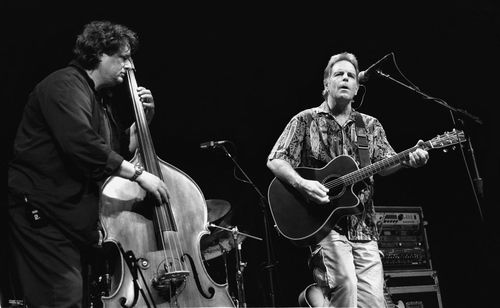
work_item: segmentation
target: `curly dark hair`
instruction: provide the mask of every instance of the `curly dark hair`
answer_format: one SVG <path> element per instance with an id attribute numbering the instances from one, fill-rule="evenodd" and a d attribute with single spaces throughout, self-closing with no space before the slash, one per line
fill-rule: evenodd
<path id="1" fill-rule="evenodd" d="M 137 50 L 139 41 L 136 33 L 125 26 L 106 21 L 92 21 L 84 26 L 83 32 L 78 36 L 73 51 L 75 55 L 75 59 L 81 64 L 84 69 L 94 69 L 99 65 L 100 61 L 99 57 L 103 54 L 111 55 L 120 51 L 120 49 L 128 44 L 130 47 L 132 55 Z"/>

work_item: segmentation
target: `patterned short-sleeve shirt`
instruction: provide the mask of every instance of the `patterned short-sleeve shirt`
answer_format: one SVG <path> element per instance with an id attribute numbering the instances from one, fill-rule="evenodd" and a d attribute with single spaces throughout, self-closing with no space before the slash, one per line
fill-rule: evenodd
<path id="1" fill-rule="evenodd" d="M 296 114 L 289 122 L 274 146 L 268 158 L 271 160 L 277 158 L 287 161 L 293 167 L 304 167 L 319 168 L 323 167 L 334 158 L 340 155 L 347 155 L 354 159 L 359 166 L 360 162 L 357 147 L 357 137 L 354 113 L 353 111 L 343 127 L 339 125 L 330 112 L 326 102 L 322 103 L 319 107 L 308 109 Z M 375 222 L 375 212 L 373 204 L 373 176 L 365 181 L 367 187 L 360 191 L 358 196 L 365 207 L 363 215 L 348 217 L 347 235 L 350 240 L 366 240 L 379 239 Z M 359 112 L 365 124 L 370 163 L 373 163 L 396 154 L 388 141 L 384 130 L 380 122 L 376 118 Z"/>

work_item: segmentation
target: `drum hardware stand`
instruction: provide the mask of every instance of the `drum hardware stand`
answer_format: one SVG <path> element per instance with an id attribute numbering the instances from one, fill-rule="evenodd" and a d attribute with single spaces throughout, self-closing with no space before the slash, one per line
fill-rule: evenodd
<path id="1" fill-rule="evenodd" d="M 100 275 L 93 280 L 88 282 L 87 290 L 88 296 L 88 307 L 93 308 L 95 304 L 97 307 L 102 307 L 101 298 L 109 296 L 109 292 L 111 287 L 111 278 L 109 272 L 109 261 L 104 259 L 104 267 L 105 265 L 104 274 Z M 87 275 L 88 279 L 92 279 L 91 278 L 93 274 L 92 269 L 92 265 L 89 265 Z"/>
<path id="2" fill-rule="evenodd" d="M 229 152 L 223 144 L 214 146 L 222 148 L 226 155 L 230 158 L 237 169 L 242 173 L 245 178 L 247 183 L 251 185 L 259 196 L 259 202 L 263 216 L 264 235 L 266 252 L 266 263 L 263 268 L 267 271 L 268 277 L 268 290 L 269 288 L 268 301 L 269 301 L 266 306 L 271 307 L 276 307 L 275 303 L 275 299 L 273 271 L 276 263 L 273 261 L 273 257 L 270 234 L 269 229 L 269 207 L 267 199 L 265 197 L 248 176 Z"/>
<path id="3" fill-rule="evenodd" d="M 210 223 L 209 226 L 221 229 L 227 231 L 231 232 L 233 240 L 236 246 L 236 281 L 238 297 L 237 300 L 237 307 L 247 307 L 245 298 L 244 281 L 243 276 L 243 272 L 248 262 L 243 262 L 241 254 L 242 244 L 241 242 L 238 242 L 238 235 L 241 234 L 253 239 L 260 240 L 264 239 L 254 236 L 250 235 L 246 233 L 240 232 L 236 226 L 230 229 L 223 227 Z M 227 265 L 226 260 L 224 255 L 224 260 L 226 267 L 226 279 L 227 277 Z M 225 255 L 226 250 L 221 247 Z"/>
<path id="4" fill-rule="evenodd" d="M 237 246 L 236 253 L 236 279 L 238 295 L 238 307 L 242 307 L 247 308 L 245 297 L 244 283 L 243 276 L 243 272 L 248 262 L 242 262 L 241 251 L 242 244 L 237 242 L 238 232 L 237 226 L 232 231 L 233 239 Z"/>
<path id="5" fill-rule="evenodd" d="M 228 278 L 229 274 L 228 276 L 227 258 L 227 250 L 221 245 L 223 244 L 218 243 L 219 246 L 222 252 L 223 259 L 225 272 L 226 282 L 226 284 L 229 284 Z"/>

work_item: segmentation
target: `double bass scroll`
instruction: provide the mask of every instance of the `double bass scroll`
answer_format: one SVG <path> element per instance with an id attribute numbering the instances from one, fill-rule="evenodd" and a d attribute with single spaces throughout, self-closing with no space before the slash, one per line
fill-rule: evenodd
<path id="1" fill-rule="evenodd" d="M 235 307 L 227 289 L 227 284 L 219 284 L 214 282 L 204 266 L 200 249 L 200 238 L 209 232 L 207 226 L 207 211 L 204 196 L 198 185 L 185 173 L 157 157 L 154 148 L 144 110 L 138 95 L 134 66 L 130 59 L 130 66 L 127 70 L 127 78 L 135 115 L 137 134 L 139 147 L 130 163 L 142 165 L 145 170 L 161 178 L 167 186 L 168 199 L 160 203 L 157 199 L 151 196 L 136 183 L 120 177 L 113 176 L 107 179 L 102 187 L 100 202 L 100 219 L 105 233 L 104 246 L 114 252 L 109 262 L 110 280 L 108 295 L 100 297 L 104 307 Z"/>

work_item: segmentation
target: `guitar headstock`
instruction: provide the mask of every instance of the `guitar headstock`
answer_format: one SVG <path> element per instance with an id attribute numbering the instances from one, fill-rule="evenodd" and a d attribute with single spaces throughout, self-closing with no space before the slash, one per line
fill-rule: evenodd
<path id="1" fill-rule="evenodd" d="M 463 131 L 454 129 L 450 132 L 445 132 L 444 134 L 436 136 L 436 137 L 429 141 L 430 148 L 437 149 L 444 148 L 457 144 L 461 143 L 466 141 L 466 139 Z"/>

